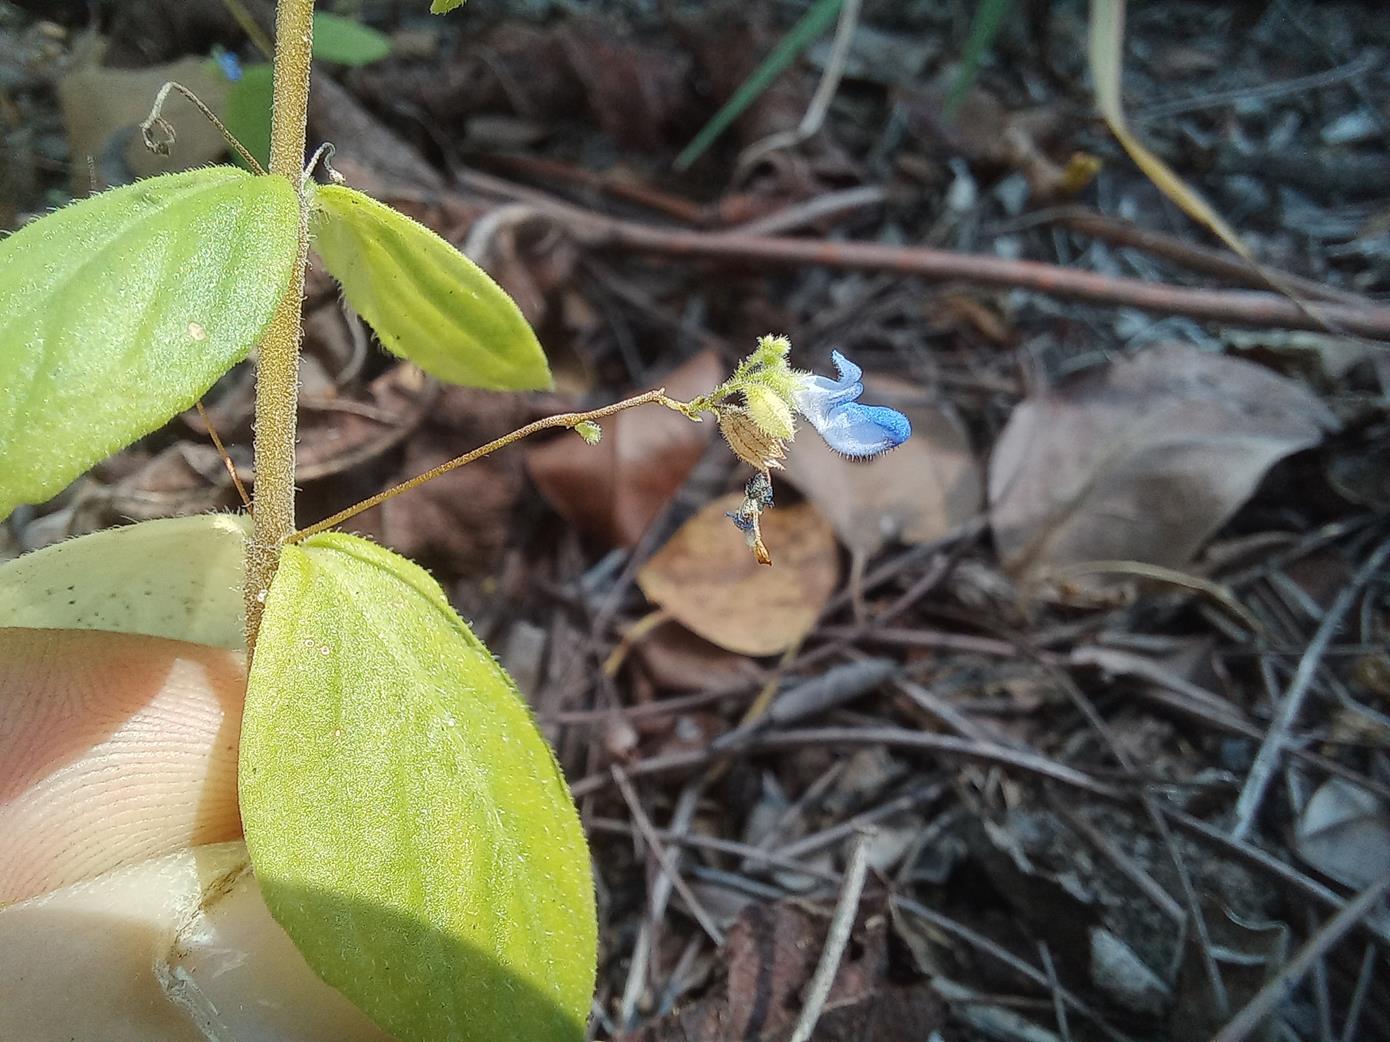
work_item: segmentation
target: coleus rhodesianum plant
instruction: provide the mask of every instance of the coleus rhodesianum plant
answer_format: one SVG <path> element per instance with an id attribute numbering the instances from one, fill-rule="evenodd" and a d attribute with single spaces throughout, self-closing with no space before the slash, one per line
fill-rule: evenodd
<path id="1" fill-rule="evenodd" d="M 517 307 L 487 275 L 428 229 L 339 181 L 319 185 L 303 165 L 313 0 L 279 2 L 269 171 L 232 140 L 248 169 L 219 166 L 154 177 L 67 206 L 0 241 L 0 517 L 53 496 L 89 467 L 192 406 L 222 375 L 257 349 L 256 496 L 250 517 L 213 516 L 156 521 L 84 537 L 21 558 L 0 570 L 0 626 L 107 629 L 245 648 L 250 659 L 239 755 L 239 798 L 247 848 L 268 907 L 316 972 L 401 1040 L 582 1039 L 594 987 L 597 936 L 587 845 L 563 775 L 515 686 L 425 571 L 383 547 L 332 529 L 371 504 L 544 428 L 571 428 L 590 443 L 602 435 L 598 421 L 625 408 L 655 403 L 697 420 L 711 412 L 734 452 L 756 470 L 742 508 L 731 515 L 760 561 L 771 562 L 757 523 L 799 412 L 842 454 L 865 458 L 907 438 L 907 419 L 890 409 L 860 404 L 859 368 L 836 353 L 837 380 L 790 369 L 786 338 L 766 336 L 723 385 L 688 403 L 654 390 L 603 408 L 544 419 L 311 527 L 294 530 L 294 440 L 304 261 L 311 246 L 386 348 L 442 381 L 502 391 L 550 386 L 546 357 Z M 158 115 L 166 88 L 145 128 L 148 142 L 170 129 Z M 235 581 L 213 566 L 235 560 Z M 434 0 L 439 14 L 463 0 Z"/>

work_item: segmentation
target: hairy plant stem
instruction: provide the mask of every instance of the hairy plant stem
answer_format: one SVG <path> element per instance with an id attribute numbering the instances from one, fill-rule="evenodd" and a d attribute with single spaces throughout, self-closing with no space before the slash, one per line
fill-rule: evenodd
<path id="1" fill-rule="evenodd" d="M 279 561 L 280 549 L 295 529 L 294 484 L 298 378 L 304 268 L 308 249 L 307 209 L 303 200 L 302 185 L 312 41 L 313 0 L 280 0 L 277 7 L 270 162 L 270 175 L 289 178 L 299 198 L 299 253 L 288 288 L 270 322 L 259 349 L 257 369 L 254 450 L 256 474 L 253 508 L 254 529 L 246 550 L 245 610 L 248 658 L 253 652 L 265 601 Z"/>

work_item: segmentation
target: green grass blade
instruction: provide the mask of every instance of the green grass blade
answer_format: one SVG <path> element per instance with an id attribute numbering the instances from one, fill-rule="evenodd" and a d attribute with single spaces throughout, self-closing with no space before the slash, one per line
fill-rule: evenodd
<path id="1" fill-rule="evenodd" d="M 802 52 L 832 25 L 841 6 L 843 0 L 818 0 L 793 27 L 759 66 L 740 86 L 733 96 L 709 121 L 679 155 L 674 163 L 677 170 L 684 170 L 693 164 Z"/>
<path id="2" fill-rule="evenodd" d="M 962 63 L 955 77 L 945 108 L 947 118 L 953 118 L 968 91 L 975 81 L 984 56 L 992 45 L 1001 27 L 1003 18 L 1010 5 L 1010 0 L 981 0 L 973 18 L 962 57 Z"/>

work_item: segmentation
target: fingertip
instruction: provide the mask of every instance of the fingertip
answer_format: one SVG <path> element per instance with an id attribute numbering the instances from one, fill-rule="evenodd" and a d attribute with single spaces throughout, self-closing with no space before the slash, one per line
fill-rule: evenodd
<path id="1" fill-rule="evenodd" d="M 97 875 L 116 866 L 159 856 L 184 847 L 239 837 L 236 785 L 236 762 L 245 679 L 243 656 L 237 652 L 154 637 L 93 631 L 0 628 L 0 903 L 15 901 Z"/>

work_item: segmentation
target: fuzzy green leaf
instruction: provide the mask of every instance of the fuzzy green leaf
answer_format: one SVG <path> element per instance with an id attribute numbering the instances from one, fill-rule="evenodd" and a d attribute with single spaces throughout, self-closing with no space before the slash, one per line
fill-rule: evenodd
<path id="1" fill-rule="evenodd" d="M 313 197 L 311 227 L 314 247 L 330 273 L 341 283 L 347 302 L 373 327 L 384 346 L 444 381 L 469 386 L 502 390 L 547 388 L 551 382 L 548 365 L 537 339 L 514 302 L 482 269 L 425 226 L 357 191 L 337 184 L 318 188 Z"/>
<path id="2" fill-rule="evenodd" d="M 447 13 L 463 5 L 466 0 L 432 0 L 430 10 L 432 14 L 439 15 Z"/>
<path id="3" fill-rule="evenodd" d="M 221 375 L 249 354 L 286 288 L 297 253 L 297 200 L 291 184 L 281 177 L 255 177 L 231 167 L 213 167 L 148 179 L 72 204 L 0 241 L 0 520 L 20 503 L 45 501 L 93 464 L 186 409 Z"/>
<path id="4" fill-rule="evenodd" d="M 313 56 L 323 61 L 351 66 L 361 66 L 381 60 L 391 53 L 391 40 L 383 34 L 350 18 L 325 12 L 316 12 L 313 17 Z"/>
<path id="5" fill-rule="evenodd" d="M 267 600 L 248 688 L 240 758 L 240 794 L 247 844 L 269 908 L 317 972 L 403 1042 L 582 1039 L 595 976 L 596 924 L 588 856 L 579 820 L 558 766 L 511 680 L 451 608 L 438 584 L 411 562 L 360 538 L 332 532 L 286 548 Z"/>
<path id="6" fill-rule="evenodd" d="M 0 627 L 91 629 L 155 636 L 234 649 L 244 647 L 242 590 L 244 545 L 250 529 L 250 518 L 225 514 L 161 519 L 93 533 L 32 552 L 0 566 Z"/>

